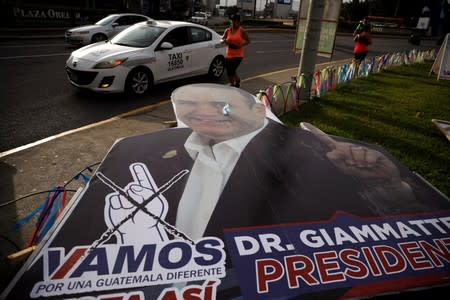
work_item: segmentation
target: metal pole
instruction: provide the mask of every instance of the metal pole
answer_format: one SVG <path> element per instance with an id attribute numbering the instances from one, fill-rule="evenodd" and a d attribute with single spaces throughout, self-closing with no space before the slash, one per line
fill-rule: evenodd
<path id="1" fill-rule="evenodd" d="M 304 74 L 306 81 L 306 89 L 302 89 L 300 93 L 300 100 L 309 100 L 311 87 L 314 74 L 318 48 L 320 39 L 321 22 L 323 15 L 325 3 L 325 0 L 309 0 L 308 12 L 304 37 L 298 75 Z"/>

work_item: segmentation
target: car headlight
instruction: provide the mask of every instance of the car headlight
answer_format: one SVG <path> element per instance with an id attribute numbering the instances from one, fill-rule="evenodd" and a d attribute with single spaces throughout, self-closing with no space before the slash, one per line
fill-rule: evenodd
<path id="1" fill-rule="evenodd" d="M 128 58 L 124 58 L 122 59 L 114 59 L 97 63 L 94 67 L 94 69 L 102 69 L 113 68 L 118 66 L 124 63 L 127 59 Z"/>

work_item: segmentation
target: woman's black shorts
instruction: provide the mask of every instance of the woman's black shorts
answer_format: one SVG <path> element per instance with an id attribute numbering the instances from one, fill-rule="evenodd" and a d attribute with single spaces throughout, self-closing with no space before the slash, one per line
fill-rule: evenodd
<path id="1" fill-rule="evenodd" d="M 236 74 L 236 71 L 241 62 L 243 58 L 241 57 L 237 57 L 233 58 L 229 58 L 225 59 L 225 66 L 227 74 L 228 77 L 233 76 Z"/>
<path id="2" fill-rule="evenodd" d="M 354 58 L 358 60 L 362 60 L 366 58 L 368 52 L 367 51 L 365 52 L 359 52 L 354 54 Z"/>

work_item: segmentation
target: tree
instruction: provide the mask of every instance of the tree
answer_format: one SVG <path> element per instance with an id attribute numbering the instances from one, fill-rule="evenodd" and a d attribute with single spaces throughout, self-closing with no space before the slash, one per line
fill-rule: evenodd
<path id="1" fill-rule="evenodd" d="M 344 2 L 342 5 L 341 17 L 348 21 L 357 21 L 368 15 L 377 16 L 402 18 L 406 21 L 420 14 L 421 10 L 425 3 L 425 0 L 354 0 L 350 2 Z"/>
<path id="2" fill-rule="evenodd" d="M 191 1 L 183 0 L 171 0 L 171 15 L 166 17 L 169 17 L 173 19 L 177 19 L 181 20 L 185 19 L 189 17 L 189 14 L 192 8 L 192 3 Z"/>
<path id="3" fill-rule="evenodd" d="M 149 1 L 150 5 L 149 10 L 150 16 L 154 18 L 158 18 L 160 15 L 160 0 L 151 0 L 153 1 Z"/>
<path id="4" fill-rule="evenodd" d="M 272 2 L 266 3 L 268 2 L 266 2 L 264 10 L 264 16 L 267 17 L 272 17 L 273 15 L 274 7 L 274 3 Z"/>

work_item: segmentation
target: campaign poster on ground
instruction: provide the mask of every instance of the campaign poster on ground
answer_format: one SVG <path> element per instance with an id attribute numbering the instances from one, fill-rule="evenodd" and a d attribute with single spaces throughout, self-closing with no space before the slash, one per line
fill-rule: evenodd
<path id="1" fill-rule="evenodd" d="M 2 295 L 0 299 L 69 299 L 90 300 L 123 299 L 132 300 L 155 299 L 278 299 L 315 298 L 338 299 L 368 297 L 412 290 L 428 289 L 449 284 L 450 268 L 450 206 L 448 198 L 398 162 L 394 157 L 378 146 L 328 135 L 310 124 L 304 123 L 301 128 L 287 128 L 252 95 L 240 89 L 216 84 L 193 84 L 177 88 L 171 95 L 179 127 L 119 139 L 112 147 L 81 194 L 67 208 L 60 222 L 39 246 Z"/>

